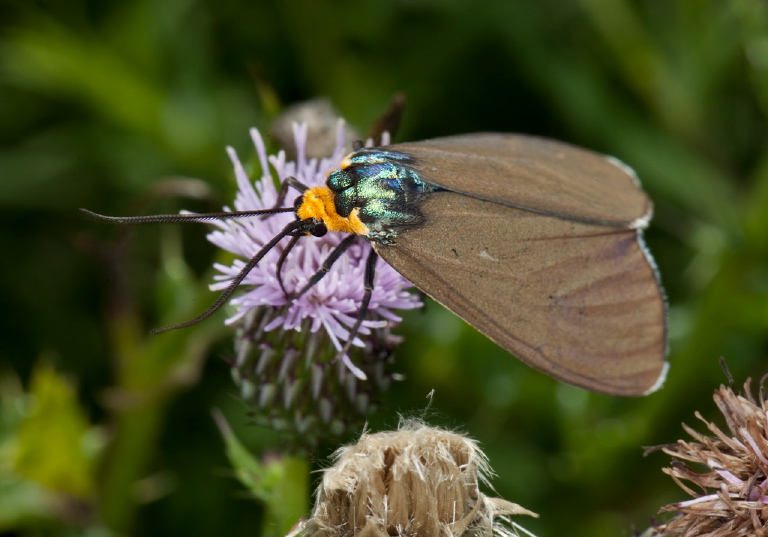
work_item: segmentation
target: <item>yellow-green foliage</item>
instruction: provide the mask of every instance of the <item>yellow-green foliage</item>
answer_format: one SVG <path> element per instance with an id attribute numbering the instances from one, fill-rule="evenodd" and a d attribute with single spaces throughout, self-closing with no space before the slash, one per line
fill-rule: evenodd
<path id="1" fill-rule="evenodd" d="M 28 415 L 20 422 L 13 458 L 13 469 L 24 478 L 34 481 L 53 491 L 84 498 L 92 494 L 94 490 L 94 453 L 91 428 L 85 413 L 78 403 L 75 389 L 71 382 L 48 365 L 44 363 L 37 367 L 33 374 L 30 390 L 31 402 Z"/>

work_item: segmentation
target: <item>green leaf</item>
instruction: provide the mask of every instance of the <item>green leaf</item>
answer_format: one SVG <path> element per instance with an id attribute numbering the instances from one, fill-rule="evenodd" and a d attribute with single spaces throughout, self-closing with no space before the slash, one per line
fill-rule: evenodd
<path id="1" fill-rule="evenodd" d="M 30 412 L 19 425 L 13 468 L 20 475 L 49 489 L 81 498 L 90 497 L 94 490 L 94 464 L 95 460 L 94 437 L 85 413 L 78 404 L 75 390 L 71 383 L 47 364 L 37 365 L 32 377 L 30 393 L 32 397 Z"/>
<path id="2" fill-rule="evenodd" d="M 308 511 L 308 497 L 309 467 L 307 461 L 302 458 L 276 454 L 257 460 L 238 439 L 222 415 L 215 411 L 214 418 L 225 440 L 227 455 L 234 469 L 238 479 L 265 507 L 265 518 L 262 535 L 266 537 L 270 536 L 281 537 L 287 534 L 291 529 Z"/>

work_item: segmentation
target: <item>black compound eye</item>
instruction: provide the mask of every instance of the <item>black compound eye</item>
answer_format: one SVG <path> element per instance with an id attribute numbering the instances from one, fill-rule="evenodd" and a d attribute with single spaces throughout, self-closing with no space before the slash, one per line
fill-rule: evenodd
<path id="1" fill-rule="evenodd" d="M 298 210 L 303 202 L 304 197 L 302 196 L 304 195 L 301 195 L 297 197 L 294 202 L 294 209 L 297 210 Z"/>
<path id="2" fill-rule="evenodd" d="M 327 228 L 325 224 L 321 222 L 317 222 L 319 223 L 314 224 L 310 231 L 311 235 L 316 237 L 320 237 L 324 236 L 327 232 Z"/>

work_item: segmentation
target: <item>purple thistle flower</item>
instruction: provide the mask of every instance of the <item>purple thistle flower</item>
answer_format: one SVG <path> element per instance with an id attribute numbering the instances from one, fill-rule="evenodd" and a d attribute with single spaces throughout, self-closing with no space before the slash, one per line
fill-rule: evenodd
<path id="1" fill-rule="evenodd" d="M 362 302 L 365 265 L 370 246 L 363 238 L 354 243 L 320 281 L 299 297 L 294 297 L 319 269 L 328 255 L 345 237 L 339 233 L 329 233 L 321 238 L 310 236 L 300 238 L 285 260 L 281 273 L 287 296 L 280 285 L 276 268 L 280 257 L 289 240 L 285 239 L 268 253 L 243 281 L 244 292 L 230 301 L 236 312 L 226 321 L 240 328 L 234 372 L 244 397 L 262 410 L 271 409 L 279 402 L 283 408 L 279 418 L 271 417 L 270 425 L 286 425 L 287 413 L 292 414 L 293 429 L 300 432 L 318 417 L 327 424 L 338 413 L 340 393 L 361 414 L 368 408 L 374 386 L 384 387 L 391 376 L 385 372 L 397 339 L 388 330 L 402 319 L 392 310 L 420 308 L 419 298 L 407 291 L 412 285 L 384 261 L 377 263 L 375 282 L 367 316 L 341 364 L 334 359 L 349 338 Z M 297 161 L 287 161 L 284 151 L 268 157 L 263 139 L 257 129 L 251 131 L 261 168 L 261 179 L 252 183 L 233 149 L 227 149 L 234 166 L 238 189 L 233 210 L 272 209 L 279 199 L 274 173 L 281 184 L 289 176 L 310 187 L 324 184 L 326 173 L 337 167 L 347 151 L 344 146 L 344 125 L 340 120 L 333 155 L 319 160 L 306 158 L 306 125 L 294 125 Z M 243 258 L 235 260 L 232 265 L 215 264 L 219 274 L 210 289 L 223 290 L 252 256 L 277 235 L 294 216 L 288 213 L 267 216 L 221 220 L 214 223 L 219 229 L 207 235 L 212 243 Z M 283 205 L 290 205 L 299 193 L 289 194 Z"/>

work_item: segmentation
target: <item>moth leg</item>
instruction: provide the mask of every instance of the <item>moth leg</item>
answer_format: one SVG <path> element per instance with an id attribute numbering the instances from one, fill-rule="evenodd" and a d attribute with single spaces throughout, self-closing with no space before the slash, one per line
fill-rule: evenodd
<path id="1" fill-rule="evenodd" d="M 306 192 L 310 188 L 300 182 L 293 176 L 289 176 L 282 182 L 275 205 L 275 207 L 279 207 L 283 205 L 286 197 L 288 193 L 289 188 L 293 188 L 302 193 Z"/>
<path id="2" fill-rule="evenodd" d="M 348 352 L 366 316 L 372 295 L 375 273 L 375 267 L 378 256 L 372 247 L 366 262 L 364 284 L 364 293 L 355 323 L 350 331 L 349 337 L 337 356 L 342 357 Z"/>
<path id="3" fill-rule="evenodd" d="M 320 281 L 330 270 L 332 266 L 351 245 L 358 236 L 350 233 L 342 242 L 340 242 L 324 261 L 320 268 L 310 279 L 300 291 L 296 294 L 296 298 L 301 296 Z"/>
<path id="4" fill-rule="evenodd" d="M 282 275 L 282 270 L 288 255 L 301 237 L 303 235 L 293 235 L 291 239 L 282 252 L 276 265 L 276 274 L 278 282 L 286 300 L 290 300 L 290 296 L 285 287 Z"/>

